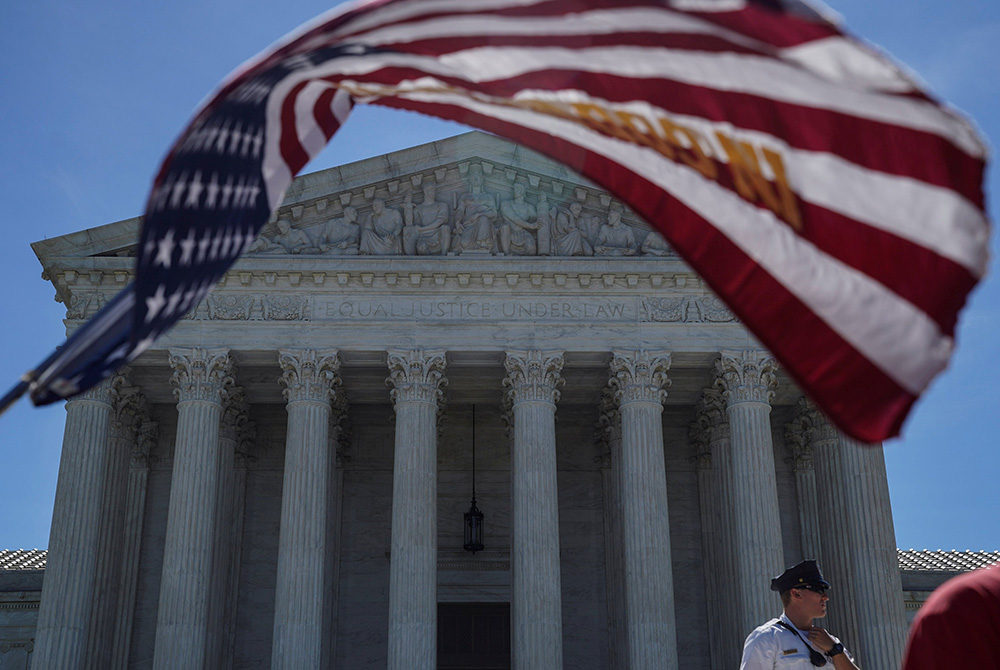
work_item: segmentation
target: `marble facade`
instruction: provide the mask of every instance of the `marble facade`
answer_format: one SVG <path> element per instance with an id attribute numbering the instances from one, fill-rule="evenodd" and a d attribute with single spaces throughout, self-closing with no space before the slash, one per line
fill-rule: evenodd
<path id="1" fill-rule="evenodd" d="M 878 618 L 857 610 L 840 613 L 837 630 L 865 667 L 887 667 L 899 656 L 906 626 L 881 449 L 855 446 L 833 432 L 735 317 L 649 227 L 607 193 L 552 161 L 492 135 L 470 134 L 299 177 L 251 250 L 191 314 L 109 385 L 67 407 L 66 440 L 34 656 L 60 668 L 401 668 L 476 667 L 443 664 L 437 613 L 442 604 L 510 603 L 510 668 L 734 668 L 743 635 L 781 607 L 763 580 L 807 556 L 836 562 L 845 604 L 883 598 Z M 37 243 L 34 247 L 74 329 L 130 279 L 139 221 L 132 219 Z M 473 555 L 462 550 L 462 514 L 470 503 L 473 429 L 477 438 L 476 495 L 486 518 L 485 549 Z M 863 525 L 852 512 L 874 500 L 878 508 Z"/>

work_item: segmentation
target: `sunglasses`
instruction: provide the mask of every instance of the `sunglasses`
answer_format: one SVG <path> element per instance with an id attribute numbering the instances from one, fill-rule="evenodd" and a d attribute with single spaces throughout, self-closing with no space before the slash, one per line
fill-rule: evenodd
<path id="1" fill-rule="evenodd" d="M 815 585 L 804 585 L 800 587 L 792 587 L 795 588 L 799 588 L 811 591 L 820 595 L 826 595 L 827 589 L 823 587 Z"/>

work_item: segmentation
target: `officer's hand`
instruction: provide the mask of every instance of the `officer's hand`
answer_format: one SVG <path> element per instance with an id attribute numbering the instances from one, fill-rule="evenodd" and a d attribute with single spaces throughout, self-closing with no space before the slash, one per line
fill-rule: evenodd
<path id="1" fill-rule="evenodd" d="M 833 639 L 823 628 L 812 626 L 807 634 L 807 637 L 810 642 L 824 653 L 829 652 L 835 644 Z"/>

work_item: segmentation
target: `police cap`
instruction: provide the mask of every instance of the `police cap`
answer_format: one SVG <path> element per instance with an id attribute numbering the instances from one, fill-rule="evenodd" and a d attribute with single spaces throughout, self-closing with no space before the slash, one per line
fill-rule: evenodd
<path id="1" fill-rule="evenodd" d="M 804 588 L 808 586 L 814 586 L 829 590 L 830 584 L 823 578 L 816 560 L 805 560 L 788 568 L 780 575 L 772 579 L 770 587 L 772 591 L 782 592 L 792 588 Z"/>

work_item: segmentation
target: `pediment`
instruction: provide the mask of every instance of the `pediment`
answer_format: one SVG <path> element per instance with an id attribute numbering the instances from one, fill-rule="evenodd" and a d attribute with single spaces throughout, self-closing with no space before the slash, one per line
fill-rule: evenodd
<path id="1" fill-rule="evenodd" d="M 477 131 L 300 176 L 294 180 L 282 204 L 263 229 L 249 256 L 326 255 L 374 256 L 443 254 L 492 256 L 543 255 L 603 255 L 593 250 L 612 210 L 619 211 L 625 228 L 618 237 L 635 239 L 635 255 L 643 255 L 641 248 L 651 229 L 641 219 L 601 189 L 559 163 L 505 139 Z M 38 242 L 31 245 L 45 268 L 55 260 L 135 256 L 141 216 Z M 416 233 L 405 251 L 392 233 L 397 221 L 420 225 L 427 212 L 425 192 L 431 183 L 452 237 L 444 250 L 440 235 Z M 503 210 L 516 217 L 520 211 L 529 224 L 554 226 L 561 211 L 581 232 L 558 248 L 539 231 L 505 233 L 507 245 L 501 240 L 505 217 Z M 495 237 L 492 247 L 468 229 L 476 206 L 488 209 L 477 221 L 484 231 L 490 227 Z M 674 255 L 659 244 L 651 255 Z M 363 238 L 366 227 L 375 231 L 366 242 Z M 523 197 L 515 197 L 518 184 L 524 189 Z M 356 243 L 350 239 L 352 227 L 358 234 Z M 454 239 L 464 235 L 462 244 Z"/>

